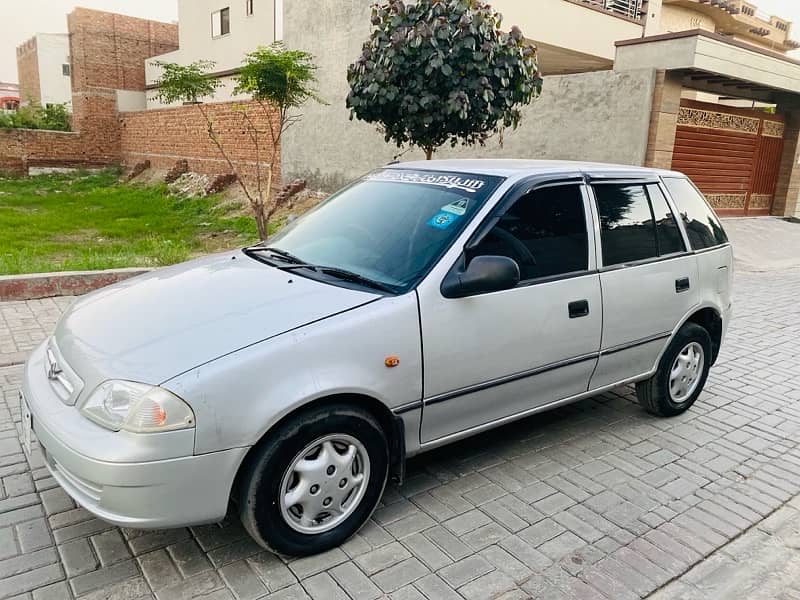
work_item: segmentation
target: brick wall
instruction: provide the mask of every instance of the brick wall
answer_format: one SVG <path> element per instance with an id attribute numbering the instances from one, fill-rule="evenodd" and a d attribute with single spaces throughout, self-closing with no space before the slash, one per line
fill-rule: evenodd
<path id="1" fill-rule="evenodd" d="M 72 133 L 21 130 L 0 132 L 0 170 L 26 171 L 29 166 L 83 166 L 87 167 L 117 164 L 121 161 L 120 136 L 120 123 L 117 111 L 116 90 L 145 91 L 144 63 L 147 58 L 178 49 L 178 29 L 173 25 L 77 7 L 67 18 L 70 37 L 70 46 L 73 105 Z M 28 81 L 34 81 L 27 55 L 37 56 L 35 45 L 26 43 L 18 49 L 21 79 L 26 72 Z M 38 65 L 35 79 L 38 90 Z"/>
<path id="2" fill-rule="evenodd" d="M 178 25 L 152 21 L 111 13 L 77 7 L 67 18 L 70 35 L 70 48 L 72 60 L 72 88 L 74 94 L 95 88 L 145 91 L 144 63 L 146 59 L 178 49 Z"/>
<path id="3" fill-rule="evenodd" d="M 33 101 L 37 103 L 41 103 L 41 91 L 36 38 L 33 37 L 17 47 L 16 51 L 17 57 L 17 64 L 19 83 L 19 95 L 21 102 L 25 103 L 29 101 Z"/>
<path id="4" fill-rule="evenodd" d="M 196 105 L 144 111 L 123 113 L 120 117 L 121 135 L 121 151 L 123 164 L 130 167 L 146 159 L 151 161 L 153 168 L 169 169 L 180 159 L 187 159 L 192 171 L 209 174 L 230 173 L 230 168 L 208 136 L 206 121 Z M 255 171 L 257 149 L 243 122 L 242 110 L 246 110 L 259 130 L 266 130 L 267 116 L 261 106 L 253 102 L 227 102 L 202 105 L 211 120 L 227 153 L 242 176 L 251 179 Z M 271 153 L 262 148 L 260 152 L 261 164 L 268 163 Z M 280 160 L 276 160 L 273 171 L 277 182 L 280 178 Z M 269 136 L 263 136 L 265 142 Z"/>
<path id="5" fill-rule="evenodd" d="M 0 172 L 14 172 L 25 174 L 29 167 L 38 166 L 61 167 L 100 167 L 118 162 L 118 156 L 110 152 L 111 147 L 99 138 L 90 138 L 79 133 L 36 130 L 0 130 Z"/>

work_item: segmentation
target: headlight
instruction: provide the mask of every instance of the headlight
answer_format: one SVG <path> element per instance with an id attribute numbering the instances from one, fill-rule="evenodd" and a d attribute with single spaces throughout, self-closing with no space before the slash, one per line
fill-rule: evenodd
<path id="1" fill-rule="evenodd" d="M 170 431 L 194 427 L 195 422 L 193 411 L 185 402 L 170 392 L 160 387 L 138 383 L 118 380 L 111 380 L 100 385 L 90 394 L 80 409 L 85 416 L 102 426 L 115 431 L 124 430 L 136 433 L 149 433 Z"/>

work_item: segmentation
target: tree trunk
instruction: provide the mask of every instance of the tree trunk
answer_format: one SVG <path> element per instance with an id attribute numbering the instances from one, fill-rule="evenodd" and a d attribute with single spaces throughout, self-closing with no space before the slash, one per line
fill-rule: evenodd
<path id="1" fill-rule="evenodd" d="M 426 156 L 426 160 L 432 160 L 433 148 L 431 147 L 426 147 L 424 149 Z"/>
<path id="2" fill-rule="evenodd" d="M 263 204 L 259 203 L 258 205 L 253 207 L 254 209 L 255 217 L 259 239 L 262 241 L 266 240 L 268 236 L 268 226 L 265 217 Z"/>

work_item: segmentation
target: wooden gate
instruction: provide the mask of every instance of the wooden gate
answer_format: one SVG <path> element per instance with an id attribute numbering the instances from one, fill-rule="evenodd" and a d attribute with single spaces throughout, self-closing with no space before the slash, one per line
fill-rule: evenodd
<path id="1" fill-rule="evenodd" d="M 672 165 L 674 169 L 685 173 L 697 184 L 717 212 L 722 215 L 754 216 L 770 214 L 774 197 L 783 147 L 784 121 L 783 117 L 752 109 L 741 109 L 683 99 L 681 103 Z"/>

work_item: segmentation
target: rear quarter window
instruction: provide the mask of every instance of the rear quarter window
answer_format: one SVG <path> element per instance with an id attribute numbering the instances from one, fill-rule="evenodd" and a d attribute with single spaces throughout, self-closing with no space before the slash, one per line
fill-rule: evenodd
<path id="1" fill-rule="evenodd" d="M 663 180 L 675 204 L 678 214 L 678 218 L 682 220 L 687 232 L 691 247 L 695 250 L 700 250 L 717 246 L 727 243 L 728 239 L 719 220 L 703 197 L 687 178 L 665 177 Z"/>

